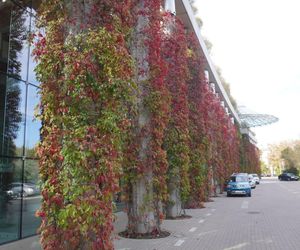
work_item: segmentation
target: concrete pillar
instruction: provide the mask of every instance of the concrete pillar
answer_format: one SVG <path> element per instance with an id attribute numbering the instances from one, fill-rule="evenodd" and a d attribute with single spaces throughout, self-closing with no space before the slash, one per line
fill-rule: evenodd
<path id="1" fill-rule="evenodd" d="M 140 234 L 150 233 L 158 226 L 155 217 L 155 211 L 153 199 L 153 171 L 149 167 L 143 175 L 139 175 L 138 179 L 132 184 L 132 201 L 129 205 L 128 220 L 128 229 L 136 233 L 142 233 Z M 131 48 L 133 57 L 135 60 L 136 66 L 135 81 L 138 87 L 137 96 L 137 105 L 138 113 L 136 133 L 141 134 L 143 129 L 150 123 L 150 117 L 148 108 L 144 104 L 144 97 L 147 92 L 147 87 L 144 83 L 148 81 L 149 71 L 149 66 L 147 61 L 148 51 L 145 45 L 145 38 L 143 31 L 148 24 L 148 18 L 141 14 L 138 18 L 134 33 L 133 43 Z M 150 145 L 151 136 L 147 135 L 140 138 L 139 153 L 138 157 L 141 162 L 145 161 L 147 157 L 147 151 Z M 145 5 L 145 0 L 140 0 L 138 6 L 139 10 L 143 10 Z"/>
<path id="2" fill-rule="evenodd" d="M 182 206 L 180 194 L 180 183 L 179 178 L 174 176 L 170 179 L 168 184 L 169 196 L 169 203 L 167 206 L 167 217 L 172 218 L 174 218 L 180 216 L 182 211 Z"/>

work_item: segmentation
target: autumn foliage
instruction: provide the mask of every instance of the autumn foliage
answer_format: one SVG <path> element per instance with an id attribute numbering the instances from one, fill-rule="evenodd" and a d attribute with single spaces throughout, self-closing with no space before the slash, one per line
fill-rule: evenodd
<path id="1" fill-rule="evenodd" d="M 115 193 L 120 191 L 119 180 L 125 180 L 125 185 L 123 191 L 128 202 L 132 202 L 130 184 L 150 169 L 153 171 L 153 195 L 156 217 L 161 221 L 163 217 L 161 208 L 168 202 L 168 183 L 174 176 L 180 189 L 181 198 L 188 207 L 197 207 L 211 195 L 216 193 L 216 187 L 223 185 L 225 179 L 233 172 L 241 171 L 241 166 L 250 171 L 258 173 L 258 149 L 238 133 L 239 128 L 232 122 L 204 74 L 204 62 L 198 41 L 194 35 L 185 31 L 181 22 L 174 16 L 161 10 L 162 0 L 144 1 L 144 11 L 137 7 L 140 1 L 128 0 L 119 1 L 99 0 L 86 3 L 79 1 L 71 1 L 66 5 L 65 1 L 53 0 L 43 2 L 38 13 L 39 19 L 38 25 L 40 32 L 32 38 L 35 45 L 34 54 L 38 63 L 36 72 L 41 85 L 40 117 L 43 124 L 39 151 L 43 201 L 37 215 L 42 218 L 41 232 L 43 249 L 113 249 L 112 237 L 113 227 L 113 198 Z M 141 16 L 146 17 L 148 23 L 142 30 L 146 68 L 135 61 L 134 38 L 139 36 L 135 32 Z M 149 121 L 142 128 L 137 129 L 138 116 L 137 97 L 142 98 L 142 105 L 146 108 Z M 146 157 L 142 159 L 139 156 L 139 145 L 142 138 L 149 138 Z M 142 87 L 135 82 L 138 76 L 145 76 Z"/>

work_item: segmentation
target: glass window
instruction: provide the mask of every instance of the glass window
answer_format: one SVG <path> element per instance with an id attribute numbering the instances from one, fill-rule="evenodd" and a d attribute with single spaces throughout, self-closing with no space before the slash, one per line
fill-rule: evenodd
<path id="1" fill-rule="evenodd" d="M 26 80 L 27 73 L 28 59 L 29 49 L 28 36 L 30 29 L 30 15 L 25 9 L 18 7 L 14 5 L 14 6 L 11 12 L 11 20 L 10 29 L 9 44 L 8 73 L 14 77 L 19 79 Z"/>
<path id="2" fill-rule="evenodd" d="M 35 47 L 31 46 L 30 49 L 29 65 L 28 78 L 28 82 L 37 86 L 41 85 L 40 84 L 38 80 L 36 79 L 36 75 L 35 71 L 34 71 L 37 64 L 34 60 L 33 55 L 32 57 L 32 52 L 34 48 Z"/>
<path id="3" fill-rule="evenodd" d="M 38 160 L 26 160 L 24 168 L 24 185 L 23 189 L 27 192 L 26 195 L 23 195 L 23 199 L 22 230 L 22 237 L 30 236 L 31 235 L 36 234 L 41 222 L 40 218 L 35 217 L 35 212 L 40 206 L 41 201 L 40 188 L 39 190 L 38 175 L 39 172 L 38 167 Z"/>
<path id="4" fill-rule="evenodd" d="M 248 182 L 248 177 L 243 175 L 236 175 L 238 176 L 233 176 L 230 178 L 232 182 Z"/>
<path id="5" fill-rule="evenodd" d="M 8 54 L 9 42 L 10 21 L 11 17 L 11 7 L 12 6 L 7 3 L 1 3 L 0 1 L 0 72 L 6 73 L 7 71 Z"/>
<path id="6" fill-rule="evenodd" d="M 37 81 L 35 71 L 34 72 L 37 63 L 36 63 L 32 54 L 34 48 L 33 43 L 30 48 L 29 65 L 28 78 L 28 82 L 35 85 L 39 86 L 39 82 Z M 36 32 L 35 23 L 35 18 L 33 15 L 31 18 L 31 32 Z"/>
<path id="7" fill-rule="evenodd" d="M 40 132 L 41 124 L 40 120 L 36 119 L 35 116 L 35 111 L 39 102 L 38 90 L 40 90 L 38 88 L 31 85 L 28 85 L 27 105 L 26 120 L 26 138 L 25 143 L 26 157 L 36 158 L 37 156 L 35 152 L 35 149 L 37 144 L 40 140 Z"/>
<path id="8" fill-rule="evenodd" d="M 21 201 L 22 193 L 21 177 L 22 175 L 22 160 L 18 159 L 6 158 L 0 158 L 0 244 L 6 242 L 18 239 L 19 238 L 20 220 Z"/>
<path id="9" fill-rule="evenodd" d="M 31 9 L 30 9 L 32 5 L 32 1 L 30 0 L 15 0 L 13 1 L 15 5 L 17 5 L 23 8 L 29 10 L 27 11 L 31 11 Z"/>
<path id="10" fill-rule="evenodd" d="M 0 127 L 0 156 L 22 156 L 23 152 L 24 136 L 25 98 L 26 94 L 26 85 L 21 81 L 0 74 Z"/>

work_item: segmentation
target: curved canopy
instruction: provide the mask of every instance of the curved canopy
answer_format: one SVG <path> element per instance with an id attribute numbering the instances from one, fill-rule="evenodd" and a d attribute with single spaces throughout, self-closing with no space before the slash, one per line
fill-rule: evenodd
<path id="1" fill-rule="evenodd" d="M 242 126 L 242 127 L 246 127 L 248 128 L 253 127 L 262 126 L 277 122 L 279 119 L 276 117 L 272 115 L 264 114 L 259 114 L 249 110 L 244 106 L 239 106 L 238 109 L 239 116 L 241 120 Z"/>

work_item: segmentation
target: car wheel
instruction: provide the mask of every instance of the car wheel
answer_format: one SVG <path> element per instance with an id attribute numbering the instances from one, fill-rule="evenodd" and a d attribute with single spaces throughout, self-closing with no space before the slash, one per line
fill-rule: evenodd
<path id="1" fill-rule="evenodd" d="M 249 192 L 248 195 L 248 197 L 251 197 L 251 192 Z"/>
<path id="2" fill-rule="evenodd" d="M 23 190 L 22 197 L 27 197 L 28 195 L 28 193 L 27 192 Z"/>
<path id="3" fill-rule="evenodd" d="M 231 197 L 231 195 L 228 191 L 227 193 L 227 197 Z"/>

